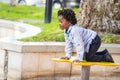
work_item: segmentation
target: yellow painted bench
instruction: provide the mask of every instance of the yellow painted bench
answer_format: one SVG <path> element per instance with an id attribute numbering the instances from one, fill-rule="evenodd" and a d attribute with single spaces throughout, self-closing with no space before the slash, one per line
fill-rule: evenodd
<path id="1" fill-rule="evenodd" d="M 89 62 L 84 61 L 80 62 L 74 62 L 73 64 L 77 66 L 81 66 L 81 80 L 89 80 L 90 72 L 90 66 L 96 65 L 99 66 L 120 66 L 120 64 L 118 63 L 102 62 Z M 64 59 L 56 58 L 52 58 L 52 61 L 57 62 L 71 62 L 72 64 L 73 60 L 73 59 L 66 60 Z"/>

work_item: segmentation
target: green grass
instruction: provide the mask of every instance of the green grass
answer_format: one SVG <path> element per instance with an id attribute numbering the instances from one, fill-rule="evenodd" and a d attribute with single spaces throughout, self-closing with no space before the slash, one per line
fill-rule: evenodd
<path id="1" fill-rule="evenodd" d="M 0 18 L 5 19 L 12 20 L 27 19 L 43 19 L 44 17 L 45 16 L 40 16 L 44 14 L 44 8 L 40 8 L 33 6 L 19 5 L 18 5 L 15 7 L 13 7 L 3 3 L 0 3 Z"/>
<path id="2" fill-rule="evenodd" d="M 54 9 L 53 7 L 52 14 L 52 22 L 48 24 L 45 24 L 44 21 L 44 14 L 45 10 L 44 7 L 26 6 L 28 5 L 17 5 L 16 7 L 12 7 L 7 4 L 0 3 L 0 19 L 13 20 L 11 21 L 27 20 L 40 20 L 43 22 L 28 22 L 28 24 L 34 25 L 40 27 L 42 30 L 42 32 L 34 36 L 26 38 L 20 39 L 21 41 L 30 42 L 41 42 L 48 41 L 52 42 L 50 41 L 55 42 L 64 42 L 64 37 L 63 32 L 64 31 L 60 30 L 58 23 L 57 16 L 57 11 L 60 9 Z M 107 34 L 105 35 L 100 35 L 100 38 L 101 36 L 103 42 L 106 43 L 120 43 L 120 36 L 112 35 L 112 36 Z M 76 14 L 78 13 L 78 9 L 76 8 L 74 9 L 73 9 L 76 13 Z"/>
<path id="3" fill-rule="evenodd" d="M 120 35 L 107 34 L 99 34 L 101 38 L 102 42 L 107 43 L 120 43 Z"/>
<path id="4" fill-rule="evenodd" d="M 35 36 L 30 37 L 21 39 L 23 41 L 31 41 L 35 42 L 44 41 L 42 42 L 47 41 L 62 41 L 60 42 L 64 41 L 63 31 L 59 29 L 57 21 L 55 21 L 49 24 L 39 23 L 41 24 L 35 24 L 33 25 L 38 25 L 43 26 L 41 28 L 42 30 L 43 31 Z"/>

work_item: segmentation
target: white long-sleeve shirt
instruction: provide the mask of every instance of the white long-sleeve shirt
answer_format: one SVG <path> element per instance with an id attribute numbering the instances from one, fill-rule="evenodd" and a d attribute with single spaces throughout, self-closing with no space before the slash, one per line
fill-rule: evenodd
<path id="1" fill-rule="evenodd" d="M 68 30 L 66 30 L 64 31 L 66 44 L 65 50 L 66 54 L 66 56 L 70 58 L 72 53 L 73 46 L 77 47 L 76 48 L 77 55 L 77 59 L 81 61 L 83 60 L 84 52 L 88 52 L 89 48 L 90 43 L 91 45 L 92 39 L 94 39 L 96 37 L 97 33 L 91 30 L 86 29 L 75 25 L 71 25 Z"/>

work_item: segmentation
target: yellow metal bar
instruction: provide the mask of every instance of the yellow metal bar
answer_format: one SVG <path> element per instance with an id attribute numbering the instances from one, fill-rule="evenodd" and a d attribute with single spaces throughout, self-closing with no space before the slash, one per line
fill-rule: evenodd
<path id="1" fill-rule="evenodd" d="M 89 66 L 93 65 L 106 66 L 120 66 L 120 64 L 119 63 L 115 63 L 105 62 L 76 62 L 73 64 L 80 66 Z"/>
<path id="2" fill-rule="evenodd" d="M 72 60 L 70 59 L 66 60 L 68 59 L 64 59 L 56 58 L 52 58 L 52 61 L 57 62 L 72 62 Z"/>
<path id="3" fill-rule="evenodd" d="M 93 64 L 89 62 L 74 62 L 75 65 L 82 66 L 92 66 Z"/>
<path id="4" fill-rule="evenodd" d="M 90 66 L 94 65 L 105 66 L 120 66 L 120 64 L 118 63 L 104 62 L 91 62 L 84 61 L 80 62 L 74 62 L 75 65 L 82 66 Z M 52 58 L 52 61 L 57 62 L 73 62 L 73 59 L 67 59 L 69 60 L 57 58 Z"/>

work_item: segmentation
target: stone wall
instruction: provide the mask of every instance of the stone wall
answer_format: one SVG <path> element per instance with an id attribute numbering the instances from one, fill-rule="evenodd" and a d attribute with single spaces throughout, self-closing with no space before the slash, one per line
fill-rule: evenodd
<path id="1" fill-rule="evenodd" d="M 7 75 L 7 79 L 8 80 L 80 80 L 81 68 L 80 66 L 75 66 L 74 64 L 70 63 L 58 62 L 60 63 L 54 62 L 52 62 L 52 58 L 58 57 L 57 58 L 64 56 L 64 43 L 54 42 L 42 42 L 32 43 L 28 42 L 30 43 L 19 43 L 19 45 L 15 45 L 15 43 L 11 44 L 6 43 L 7 44 L 3 47 L 8 46 L 7 49 L 0 49 L 0 66 L 1 64 L 0 70 L 1 70 L 0 74 L 1 74 L 0 78 L 2 79 Z M 92 65 L 91 70 L 90 80 L 95 80 L 97 77 L 97 80 L 119 80 L 120 72 L 120 68 L 119 66 L 115 67 L 94 66 L 93 66 Z M 108 47 L 106 47 L 110 52 L 114 52 L 112 55 L 116 63 L 120 63 L 120 59 L 119 61 L 120 55 L 120 46 L 116 44 L 116 51 L 115 51 L 111 49 L 113 46 L 111 46 L 108 44 L 107 43 Z M 8 64 L 6 69 L 4 69 L 6 62 L 4 61 L 8 60 Z M 102 44 L 100 50 L 102 50 L 106 44 Z M 73 51 L 73 56 L 77 55 L 76 54 L 74 50 Z M 6 74 L 5 75 L 5 70 L 7 70 L 7 74 Z M 5 58 L 6 54 L 8 59 Z M 4 45 L 5 43 L 4 43 L 0 45 Z M 19 47 L 19 49 L 17 48 L 14 47 Z M 13 49 L 10 48 L 13 47 Z"/>

